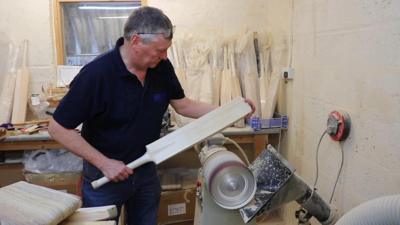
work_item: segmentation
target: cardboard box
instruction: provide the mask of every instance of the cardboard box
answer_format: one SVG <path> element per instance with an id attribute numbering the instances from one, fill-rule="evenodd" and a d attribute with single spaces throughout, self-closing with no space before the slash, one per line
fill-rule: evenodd
<path id="1" fill-rule="evenodd" d="M 81 178 L 81 173 L 40 173 L 42 174 L 36 173 L 31 173 L 25 172 L 27 173 L 24 173 L 25 180 L 30 183 L 51 188 L 57 190 L 61 190 L 73 194 L 80 196 Z"/>
<path id="2" fill-rule="evenodd" d="M 193 223 L 195 209 L 196 193 L 196 188 L 190 188 L 190 189 L 171 191 L 165 191 L 161 193 L 161 198 L 159 207 L 158 218 L 158 225 L 175 224 L 179 224 L 183 222 L 188 223 Z"/>
<path id="3" fill-rule="evenodd" d="M 0 167 L 0 187 L 3 187 L 19 181 L 24 180 L 23 172 L 23 165 L 19 163 L 15 164 L 1 164 Z"/>
<path id="4" fill-rule="evenodd" d="M 167 224 L 170 225 L 194 225 L 194 221 L 192 220 L 187 221 L 174 223 Z"/>

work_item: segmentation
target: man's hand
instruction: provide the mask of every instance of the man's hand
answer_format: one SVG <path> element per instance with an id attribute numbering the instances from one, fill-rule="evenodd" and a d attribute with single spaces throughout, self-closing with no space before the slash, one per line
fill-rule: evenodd
<path id="1" fill-rule="evenodd" d="M 249 114 L 246 115 L 246 119 L 250 119 L 251 115 L 255 112 L 256 108 L 252 100 L 246 98 L 245 101 L 245 102 L 249 104 L 252 110 Z"/>
<path id="2" fill-rule="evenodd" d="M 114 160 L 115 159 L 110 159 L 100 168 L 99 168 L 108 179 L 114 182 L 117 182 L 122 181 L 126 179 L 132 174 L 133 174 L 133 170 L 125 165 L 122 161 Z"/>

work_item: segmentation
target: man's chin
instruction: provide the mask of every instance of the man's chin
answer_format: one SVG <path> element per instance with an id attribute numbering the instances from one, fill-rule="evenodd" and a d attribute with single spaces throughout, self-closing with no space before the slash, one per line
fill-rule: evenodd
<path id="1" fill-rule="evenodd" d="M 150 64 L 149 68 L 155 68 L 160 62 L 159 60 L 158 62 L 151 64 Z"/>

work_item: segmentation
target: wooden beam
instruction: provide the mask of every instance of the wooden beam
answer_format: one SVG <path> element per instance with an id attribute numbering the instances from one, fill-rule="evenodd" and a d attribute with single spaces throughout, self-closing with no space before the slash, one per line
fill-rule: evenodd
<path id="1" fill-rule="evenodd" d="M 86 208 L 81 208 L 75 211 L 71 216 L 66 219 L 66 222 L 76 222 L 93 221 L 106 220 L 115 218 L 117 215 L 117 207 L 114 205 L 109 205 L 107 206 L 94 207 Z"/>
<path id="2" fill-rule="evenodd" d="M 0 142 L 0 151 L 16 151 L 32 149 L 56 149 L 63 148 L 63 146 L 57 142 L 53 140 L 42 140 L 40 141 L 18 141 Z"/>

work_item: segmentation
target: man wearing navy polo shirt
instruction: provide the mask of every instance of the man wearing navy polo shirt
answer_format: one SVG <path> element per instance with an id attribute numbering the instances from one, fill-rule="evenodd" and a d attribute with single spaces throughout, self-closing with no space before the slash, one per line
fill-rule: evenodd
<path id="1" fill-rule="evenodd" d="M 71 84 L 69 92 L 61 102 L 54 114 L 49 126 L 49 132 L 53 138 L 62 144 L 72 152 L 84 159 L 82 193 L 83 207 L 90 207 L 114 204 L 118 206 L 119 211 L 122 204 L 126 206 L 127 224 L 132 225 L 155 225 L 157 221 L 157 213 L 161 190 L 155 163 L 148 163 L 132 171 L 126 164 L 142 156 L 146 150 L 144 146 L 160 138 L 162 116 L 170 103 L 176 112 L 186 117 L 197 118 L 216 108 L 216 106 L 192 100 L 186 97 L 170 62 L 167 58 L 167 50 L 171 44 L 173 33 L 173 27 L 170 20 L 161 10 L 150 7 L 141 7 L 133 12 L 128 19 L 124 28 L 124 37 L 118 40 L 114 49 L 98 57 L 82 68 Z M 95 190 L 90 183 L 104 175 L 112 181 Z M 74 129 L 83 122 L 81 136 Z"/>

